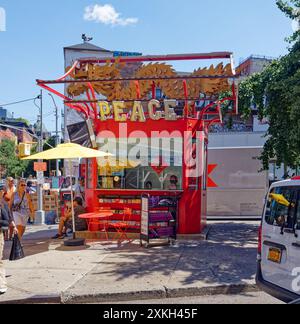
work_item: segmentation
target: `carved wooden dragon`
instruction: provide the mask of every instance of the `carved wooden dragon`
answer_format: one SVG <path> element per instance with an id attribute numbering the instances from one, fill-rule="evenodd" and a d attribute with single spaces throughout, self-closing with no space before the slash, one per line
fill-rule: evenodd
<path id="1" fill-rule="evenodd" d="M 87 64 L 76 70 L 69 76 L 75 80 L 81 80 L 116 79 L 130 76 L 132 78 L 157 78 L 162 77 L 162 79 L 155 80 L 155 86 L 161 89 L 165 96 L 172 99 L 181 98 L 185 98 L 185 93 L 182 79 L 163 79 L 166 77 L 174 77 L 178 76 L 177 72 L 169 65 L 163 63 L 137 64 L 127 64 L 121 63 L 117 60 L 115 63 L 108 62 L 104 65 L 91 64 Z M 140 80 L 139 85 L 140 99 L 137 95 L 137 88 L 135 83 L 131 81 L 113 81 L 93 82 L 92 85 L 96 93 L 105 97 L 108 101 L 127 100 L 148 99 L 152 89 L 153 80 Z M 215 96 L 222 92 L 229 90 L 230 88 L 227 80 L 222 78 L 205 78 L 201 79 L 186 79 L 189 98 L 198 98 L 201 93 L 207 96 Z M 208 68 L 198 69 L 188 76 L 233 76 L 230 63 L 225 66 L 221 63 L 215 67 L 213 65 Z M 67 87 L 67 94 L 73 98 L 85 94 L 88 90 L 88 85 L 85 83 L 73 83 Z M 71 69 L 68 66 L 67 70 Z"/>

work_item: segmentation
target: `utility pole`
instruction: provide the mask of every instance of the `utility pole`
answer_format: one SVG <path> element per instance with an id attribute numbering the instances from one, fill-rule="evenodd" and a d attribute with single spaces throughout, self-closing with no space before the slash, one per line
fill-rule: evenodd
<path id="1" fill-rule="evenodd" d="M 36 213 L 36 223 L 39 224 L 45 224 L 45 213 L 43 209 L 43 186 L 42 182 L 43 176 L 43 172 L 41 173 L 37 173 L 38 183 L 37 187 L 38 203 L 38 210 Z M 38 98 L 40 99 L 40 110 L 39 114 L 40 126 L 39 145 L 38 144 L 39 150 L 39 152 L 43 152 L 43 92 L 41 89 L 41 92 Z M 39 162 L 43 162 L 41 159 Z"/>
<path id="2" fill-rule="evenodd" d="M 58 124 L 59 120 L 58 109 L 57 105 L 54 99 L 52 94 L 49 93 L 49 95 L 52 99 L 55 107 L 56 126 L 56 134 L 55 141 L 56 147 L 60 144 L 59 137 Z M 56 176 L 59 177 L 59 161 L 57 158 L 56 163 Z"/>

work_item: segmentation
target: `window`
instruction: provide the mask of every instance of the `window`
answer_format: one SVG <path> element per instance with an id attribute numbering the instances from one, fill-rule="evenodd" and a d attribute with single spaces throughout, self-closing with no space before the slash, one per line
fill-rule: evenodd
<path id="1" fill-rule="evenodd" d="M 297 210 L 296 217 L 296 221 L 295 226 L 296 224 L 296 229 L 300 230 L 300 190 L 298 190 L 298 199 Z"/>
<path id="2" fill-rule="evenodd" d="M 287 228 L 293 228 L 295 219 L 296 207 L 299 206 L 299 201 L 296 201 L 299 199 L 298 190 L 292 187 L 280 187 L 276 188 L 270 192 L 268 199 L 266 213 L 265 217 L 266 221 L 269 225 L 277 226 L 281 227 L 284 226 Z"/>
<path id="3" fill-rule="evenodd" d="M 112 153 L 115 157 L 112 162 L 107 165 L 98 165 L 98 189 L 116 189 L 139 190 L 167 190 L 171 191 L 182 190 L 182 141 L 173 138 L 164 140 L 160 143 L 160 147 L 157 147 L 158 143 L 150 141 L 152 139 L 144 139 L 138 146 L 135 144 L 124 144 L 123 140 L 114 140 L 115 143 L 106 143 L 105 151 L 107 150 Z"/>
<path id="4" fill-rule="evenodd" d="M 205 143 L 203 163 L 204 164 L 203 167 L 204 172 L 203 175 L 203 181 L 202 179 L 203 183 L 203 191 L 207 191 L 207 187 L 208 181 L 207 183 L 208 177 L 208 169 L 207 160 L 208 148 L 208 144 L 206 141 Z"/>

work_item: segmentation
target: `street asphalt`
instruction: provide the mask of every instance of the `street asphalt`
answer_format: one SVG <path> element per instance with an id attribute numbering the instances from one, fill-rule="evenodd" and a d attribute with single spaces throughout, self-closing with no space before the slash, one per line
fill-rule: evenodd
<path id="1" fill-rule="evenodd" d="M 197 302 L 199 296 L 211 296 L 207 300 L 221 301 L 222 297 L 218 298 L 214 296 L 226 295 L 236 296 L 233 300 L 238 302 L 238 297 L 258 292 L 255 282 L 258 222 L 210 222 L 211 230 L 207 241 L 179 241 L 173 246 L 154 247 L 149 249 L 141 248 L 138 242 L 124 243 L 120 246 L 115 242 L 87 242 L 86 247 L 76 248 L 65 248 L 62 241 L 53 241 L 49 239 L 56 231 L 56 227 L 29 227 L 23 243 L 25 250 L 26 258 L 16 262 L 4 261 L 7 270 L 9 289 L 8 293 L 0 297 L 0 303 L 37 303 L 42 302 L 81 303 L 124 302 L 140 300 L 159 300 L 166 301 L 166 298 L 175 298 L 190 297 Z M 6 260 L 9 254 L 10 243 L 7 243 L 5 253 Z M 255 295 L 248 300 L 255 302 Z"/>

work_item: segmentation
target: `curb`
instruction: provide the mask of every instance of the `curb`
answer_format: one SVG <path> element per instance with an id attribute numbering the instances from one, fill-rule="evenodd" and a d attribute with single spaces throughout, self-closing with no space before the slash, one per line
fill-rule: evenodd
<path id="1" fill-rule="evenodd" d="M 237 295 L 243 293 L 256 292 L 260 291 L 259 287 L 254 284 L 236 284 L 232 285 L 224 285 L 207 287 L 175 288 L 171 288 L 165 287 L 160 290 L 148 291 L 143 291 L 120 293 L 104 293 L 85 295 L 77 295 L 65 292 L 61 296 L 61 303 L 65 304 L 98 303 L 135 301 L 138 300 L 154 300 L 175 298 L 211 296 L 220 295 Z"/>
<path id="2" fill-rule="evenodd" d="M 61 293 L 61 304 L 70 304 L 93 303 L 97 303 L 116 302 L 141 300 L 154 299 L 166 299 L 167 295 L 166 290 L 163 288 L 159 289 L 150 291 L 138 291 L 134 292 L 116 293 L 98 293 L 86 295 L 77 295 L 70 293 Z"/>
<path id="3" fill-rule="evenodd" d="M 199 297 L 205 296 L 228 295 L 237 295 L 243 293 L 257 292 L 261 291 L 257 285 L 253 284 L 235 284 L 233 285 L 224 285 L 208 287 L 175 288 L 164 287 L 164 288 L 151 291 L 143 291 L 120 293 L 98 293 L 86 295 L 77 295 L 70 293 L 64 292 L 59 296 L 40 296 L 32 297 L 20 300 L 13 300 L 0 302 L 0 305 L 19 304 L 80 304 L 116 302 L 122 302 L 141 300 L 166 300 L 172 298 Z"/>
<path id="4" fill-rule="evenodd" d="M 206 287 L 202 287 L 180 288 L 178 289 L 174 288 L 170 289 L 166 288 L 167 298 L 173 298 L 196 297 L 208 296 L 225 295 L 238 295 L 242 293 L 256 292 L 260 291 L 259 287 L 255 284 L 236 284 L 232 285 L 225 285 Z"/>
<path id="5" fill-rule="evenodd" d="M 11 300 L 0 302 L 0 305 L 12 305 L 31 304 L 61 304 L 61 299 L 59 295 L 55 296 L 41 296 L 31 297 L 23 299 L 17 300 Z"/>

